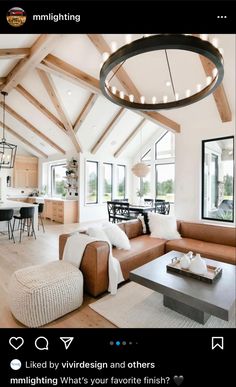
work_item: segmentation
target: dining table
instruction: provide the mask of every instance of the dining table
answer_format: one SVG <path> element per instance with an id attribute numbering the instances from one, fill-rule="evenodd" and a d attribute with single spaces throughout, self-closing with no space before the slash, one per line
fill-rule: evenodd
<path id="1" fill-rule="evenodd" d="M 130 212 L 134 212 L 139 214 L 143 214 L 149 212 L 154 212 L 155 210 L 155 206 L 151 205 L 153 206 L 147 205 L 142 205 L 130 204 L 129 207 Z"/>

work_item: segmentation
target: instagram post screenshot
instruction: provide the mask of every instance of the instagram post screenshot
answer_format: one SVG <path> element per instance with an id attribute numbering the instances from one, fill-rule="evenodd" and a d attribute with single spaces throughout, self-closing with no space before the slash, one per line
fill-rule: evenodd
<path id="1" fill-rule="evenodd" d="M 236 240 L 235 179 L 236 1 L 221 1 L 89 0 L 85 1 L 39 0 L 0 1 L 0 313 L 1 383 L 2 387 L 59 386 L 184 386 L 233 386 L 235 382 L 236 328 Z"/>

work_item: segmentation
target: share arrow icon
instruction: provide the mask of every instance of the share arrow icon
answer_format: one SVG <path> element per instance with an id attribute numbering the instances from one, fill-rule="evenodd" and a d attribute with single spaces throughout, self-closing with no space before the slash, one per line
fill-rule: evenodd
<path id="1" fill-rule="evenodd" d="M 66 351 L 68 349 L 74 339 L 74 337 L 60 337 L 61 341 L 64 343 Z"/>

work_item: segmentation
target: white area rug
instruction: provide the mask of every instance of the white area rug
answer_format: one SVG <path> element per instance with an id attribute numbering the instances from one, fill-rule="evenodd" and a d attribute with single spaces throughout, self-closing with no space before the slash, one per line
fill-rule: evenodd
<path id="1" fill-rule="evenodd" d="M 163 305 L 163 295 L 149 289 L 133 282 L 130 282 L 119 289 L 116 295 L 108 295 L 100 300 L 89 305 L 92 309 L 120 328 L 236 328 L 236 323 L 235 318 L 229 322 L 227 322 L 218 318 L 211 316 L 205 325 L 200 324 L 178 313 L 171 310 Z"/>

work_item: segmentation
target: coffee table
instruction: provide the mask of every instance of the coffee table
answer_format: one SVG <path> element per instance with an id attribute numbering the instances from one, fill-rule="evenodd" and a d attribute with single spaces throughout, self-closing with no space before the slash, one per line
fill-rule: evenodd
<path id="1" fill-rule="evenodd" d="M 236 291 L 235 287 L 236 271 L 236 266 L 204 258 L 207 264 L 214 266 L 219 266 L 223 269 L 222 277 L 212 284 L 206 283 L 193 278 L 185 277 L 179 274 L 167 272 L 166 265 L 170 263 L 172 258 L 179 257 L 184 253 L 172 251 L 130 272 L 130 280 L 131 280 L 156 291 L 164 295 L 163 302 L 165 306 L 204 325 L 211 315 L 213 315 L 228 322 L 234 312 Z"/>

